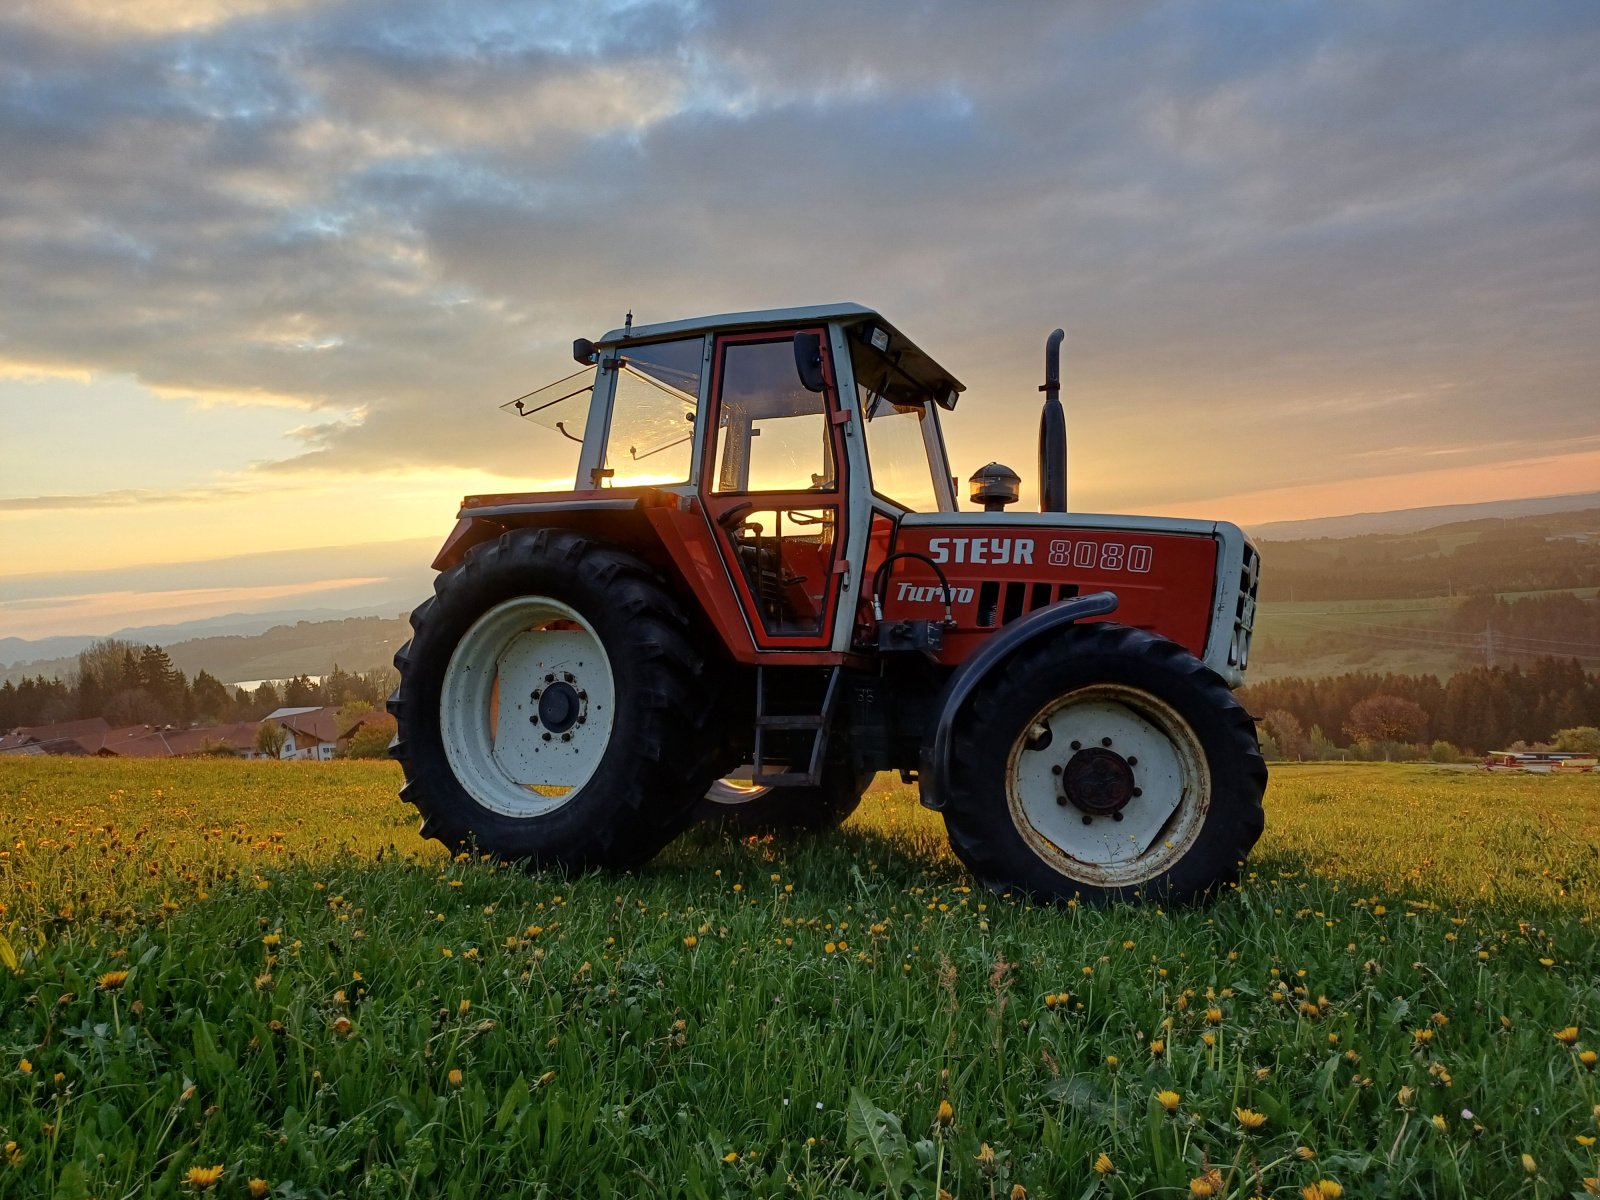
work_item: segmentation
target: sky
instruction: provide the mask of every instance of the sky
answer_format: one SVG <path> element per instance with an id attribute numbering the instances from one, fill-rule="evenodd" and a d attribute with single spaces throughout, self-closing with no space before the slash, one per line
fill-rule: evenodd
<path id="1" fill-rule="evenodd" d="M 1269 521 L 1600 488 L 1600 9 L 1589 3 L 1263 3 L 679 2 L 509 3 L 505 0 L 15 0 L 0 8 L 0 637 L 105 632 L 157 616 L 256 609 L 371 581 L 371 573 L 283 552 L 444 537 L 462 494 L 530 489 L 571 476 L 569 444 L 499 411 L 500 403 L 571 371 L 570 342 L 636 320 L 848 300 L 875 306 L 968 386 L 945 431 L 958 476 L 999 458 L 1033 483 L 1043 337 L 1061 324 L 1074 509 Z M 214 564 L 269 551 L 279 575 L 230 588 Z"/>

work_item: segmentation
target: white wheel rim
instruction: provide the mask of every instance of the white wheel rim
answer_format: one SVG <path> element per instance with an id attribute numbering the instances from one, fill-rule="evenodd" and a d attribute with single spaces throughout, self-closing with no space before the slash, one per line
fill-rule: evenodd
<path id="1" fill-rule="evenodd" d="M 770 786 L 758 784 L 747 778 L 729 776 L 716 781 L 711 786 L 705 798 L 714 803 L 734 807 L 748 803 L 771 792 Z"/>
<path id="2" fill-rule="evenodd" d="M 548 597 L 530 596 L 504 601 L 478 618 L 457 644 L 445 672 L 440 698 L 440 723 L 446 757 L 458 781 L 483 807 L 511 817 L 537 817 L 560 809 L 592 778 L 610 741 L 615 718 L 614 683 L 608 657 L 591 624 L 572 607 Z"/>
<path id="3" fill-rule="evenodd" d="M 1153 879 L 1177 863 L 1192 846 L 1202 829 L 1211 799 L 1210 772 L 1202 745 L 1187 721 L 1168 704 L 1142 690 L 1118 684 L 1097 684 L 1071 691 L 1045 705 L 1024 728 L 1009 751 L 1006 776 L 1008 805 L 1014 824 L 1032 850 L 1060 874 L 1093 886 L 1123 886 Z M 1122 759 L 1139 794 L 1127 799 L 1116 815 L 1086 810 L 1081 791 L 1076 801 L 1066 783 L 1068 766 L 1084 751 Z"/>

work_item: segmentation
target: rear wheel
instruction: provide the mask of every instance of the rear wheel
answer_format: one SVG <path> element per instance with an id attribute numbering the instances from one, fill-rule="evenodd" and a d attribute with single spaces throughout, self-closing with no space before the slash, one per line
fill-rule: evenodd
<path id="1" fill-rule="evenodd" d="M 818 831 L 836 828 L 853 814 L 874 777 L 872 773 L 858 773 L 842 765 L 828 766 L 819 785 L 812 787 L 773 787 L 756 784 L 747 777 L 728 776 L 713 783 L 694 812 L 698 821 L 717 822 L 730 831 L 742 834 Z"/>
<path id="2" fill-rule="evenodd" d="M 705 689 L 711 681 L 681 611 L 645 566 L 630 556 L 571 531 L 523 529 L 480 546 L 435 581 L 436 596 L 412 613 L 413 639 L 395 656 L 402 680 L 389 705 L 399 724 L 392 751 L 408 778 L 402 793 L 423 815 L 423 833 L 454 849 L 471 846 L 505 858 L 565 867 L 633 867 L 649 859 L 680 829 L 713 775 Z"/>
<path id="3" fill-rule="evenodd" d="M 1041 650 L 1016 656 L 977 688 L 963 715 L 952 758 L 944 811 L 953 850 L 990 887 L 1019 890 L 1040 898 L 1100 900 L 1144 894 L 1175 900 L 1199 899 L 1236 880 L 1239 865 L 1262 832 L 1265 773 L 1251 718 L 1217 676 L 1181 647 L 1146 632 L 1106 623 L 1076 626 Z"/>

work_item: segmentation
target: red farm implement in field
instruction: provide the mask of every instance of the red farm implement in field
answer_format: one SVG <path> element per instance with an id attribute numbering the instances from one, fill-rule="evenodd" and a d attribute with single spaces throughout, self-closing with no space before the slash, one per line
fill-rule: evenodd
<path id="1" fill-rule="evenodd" d="M 630 868 L 647 860 L 699 813 L 747 829 L 835 825 L 852 813 L 873 773 L 891 768 L 920 783 L 922 803 L 943 814 L 953 850 L 985 884 L 1042 898 L 1200 897 L 1231 881 L 1261 831 L 1265 772 L 1251 719 L 1232 694 L 1246 666 L 1256 601 L 1259 554 L 1238 528 L 1223 522 L 1094 515 L 1066 511 L 1066 438 L 1059 396 L 1059 330 L 1049 339 L 1039 459 L 1041 512 L 1011 514 L 1019 478 L 995 463 L 971 477 L 971 509 L 961 511 L 938 422 L 963 385 L 873 310 L 846 304 L 719 316 L 618 330 L 573 348 L 584 371 L 506 406 L 582 444 L 574 489 L 468 498 L 436 562 L 435 596 L 416 609 L 391 708 L 400 725 L 394 748 L 427 837 L 541 865 Z"/>

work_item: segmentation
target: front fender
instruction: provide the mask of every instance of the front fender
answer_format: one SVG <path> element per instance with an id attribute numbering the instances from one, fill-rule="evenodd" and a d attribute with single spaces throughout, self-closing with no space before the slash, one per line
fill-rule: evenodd
<path id="1" fill-rule="evenodd" d="M 1014 654 L 1080 619 L 1113 613 L 1119 604 L 1117 596 L 1107 590 L 1051 604 L 1011 623 L 989 639 L 978 651 L 968 656 L 947 681 L 938 703 L 933 736 L 924 740 L 919 757 L 919 789 L 922 806 L 936 810 L 943 808 L 941 788 L 949 769 L 954 724 L 968 699 L 981 680 Z"/>

